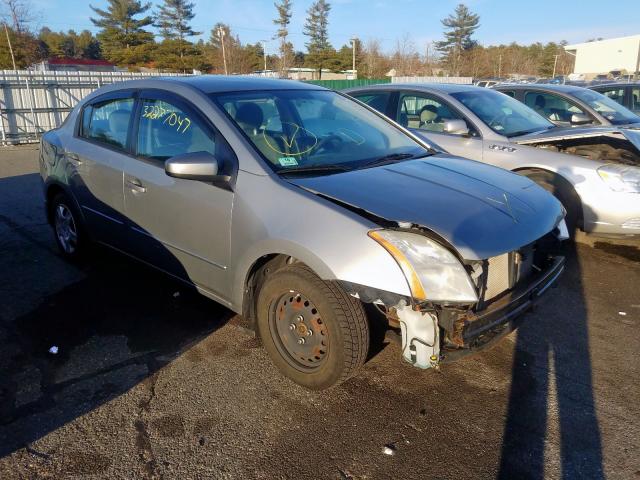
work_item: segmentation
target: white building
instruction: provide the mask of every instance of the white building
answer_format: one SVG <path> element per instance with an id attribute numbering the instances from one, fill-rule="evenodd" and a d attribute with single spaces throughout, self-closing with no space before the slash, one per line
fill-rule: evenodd
<path id="1" fill-rule="evenodd" d="M 569 53 L 575 56 L 574 74 L 583 74 L 587 77 L 599 74 L 604 74 L 616 70 L 626 71 L 628 73 L 634 73 L 637 67 L 638 60 L 640 59 L 640 34 L 631 36 L 575 44 L 565 46 L 565 50 Z"/>

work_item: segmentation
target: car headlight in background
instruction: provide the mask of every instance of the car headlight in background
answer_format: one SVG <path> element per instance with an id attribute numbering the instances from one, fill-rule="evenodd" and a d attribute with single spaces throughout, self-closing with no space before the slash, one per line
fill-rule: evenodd
<path id="1" fill-rule="evenodd" d="M 621 164 L 607 164 L 597 169 L 598 173 L 604 182 L 614 191 L 628 193 L 640 193 L 640 168 Z"/>
<path id="2" fill-rule="evenodd" d="M 478 299 L 476 291 L 468 274 L 458 259 L 446 248 L 425 236 L 408 232 L 391 230 L 375 230 L 369 232 L 369 236 L 376 241 L 392 255 L 401 268 L 409 284 L 413 298 L 420 300 L 468 303 L 476 303 Z"/>

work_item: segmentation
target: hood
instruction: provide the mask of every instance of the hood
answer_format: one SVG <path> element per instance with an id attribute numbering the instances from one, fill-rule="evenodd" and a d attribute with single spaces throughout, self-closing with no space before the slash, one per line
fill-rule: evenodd
<path id="1" fill-rule="evenodd" d="M 509 140 L 515 143 L 526 145 L 534 145 L 538 143 L 546 143 L 551 141 L 584 138 L 609 137 L 628 140 L 640 155 L 640 131 L 634 124 L 633 126 L 617 127 L 618 126 L 604 127 L 557 127 L 538 133 L 534 133 L 510 138 Z"/>
<path id="2" fill-rule="evenodd" d="M 425 159 L 411 160 L 389 165 L 315 177 L 287 178 L 287 181 L 311 192 L 365 211 L 391 222 L 409 222 L 431 230 L 446 240 L 467 260 L 487 259 L 519 248 L 536 240 L 551 231 L 563 216 L 561 204 L 550 194 L 525 177 L 494 167 L 470 160 L 439 154 Z"/>

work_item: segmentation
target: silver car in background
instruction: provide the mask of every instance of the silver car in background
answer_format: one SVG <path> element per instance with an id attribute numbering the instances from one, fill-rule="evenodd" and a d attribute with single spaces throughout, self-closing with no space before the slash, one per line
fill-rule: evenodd
<path id="1" fill-rule="evenodd" d="M 640 131 L 615 127 L 559 127 L 515 99 L 491 89 L 451 84 L 386 84 L 344 90 L 348 94 L 390 117 L 420 137 L 452 154 L 495 165 L 527 176 L 557 196 L 567 211 L 566 221 L 571 232 L 580 227 L 585 232 L 612 236 L 640 235 Z"/>
<path id="2" fill-rule="evenodd" d="M 79 258 L 93 240 L 112 247 L 169 274 L 240 314 L 257 333 L 277 367 L 288 377 L 311 389 L 324 389 L 348 378 L 364 363 L 368 351 L 370 322 L 379 321 L 399 334 L 404 360 L 426 369 L 488 345 L 515 327 L 515 318 L 540 297 L 562 272 L 565 260 L 554 253 L 558 242 L 567 236 L 562 207 L 556 199 L 528 179 L 494 167 L 438 153 L 388 119 L 342 94 L 304 83 L 250 78 L 205 76 L 131 81 L 104 87 L 90 94 L 71 112 L 63 126 L 42 136 L 40 162 L 47 212 L 62 254 L 71 259 Z M 376 305 L 375 315 L 366 314 L 365 304 Z"/>

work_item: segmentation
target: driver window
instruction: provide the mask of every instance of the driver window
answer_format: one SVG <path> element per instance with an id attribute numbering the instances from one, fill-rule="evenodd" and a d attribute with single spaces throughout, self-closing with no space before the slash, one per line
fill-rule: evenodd
<path id="1" fill-rule="evenodd" d="M 160 100 L 143 100 L 139 121 L 137 152 L 138 156 L 151 159 L 164 160 L 180 154 L 203 151 L 215 154 L 216 143 L 214 139 L 201 124 L 200 120 L 170 103 Z"/>
<path id="2" fill-rule="evenodd" d="M 572 103 L 559 96 L 553 94 L 542 92 L 527 92 L 525 95 L 525 104 L 547 119 L 553 122 L 557 122 L 570 123 L 572 115 L 577 114 L 588 114 Z"/>
<path id="3" fill-rule="evenodd" d="M 445 121 L 455 119 L 461 119 L 463 118 L 445 104 L 433 97 L 423 94 L 403 94 L 400 99 L 397 122 L 404 126 L 411 129 L 416 129 L 439 133 L 443 133 Z"/>

